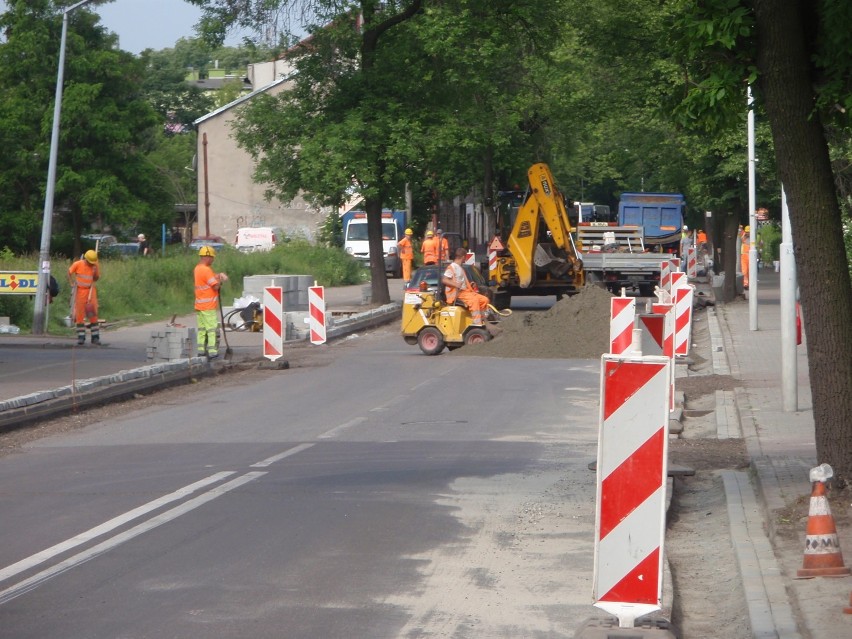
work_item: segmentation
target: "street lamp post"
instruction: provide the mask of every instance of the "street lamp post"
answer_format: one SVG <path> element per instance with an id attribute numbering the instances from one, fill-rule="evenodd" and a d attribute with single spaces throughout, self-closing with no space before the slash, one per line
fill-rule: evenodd
<path id="1" fill-rule="evenodd" d="M 46 329 L 45 320 L 46 300 L 50 274 L 50 250 L 54 201 L 61 107 L 63 91 L 65 54 L 68 22 L 68 15 L 76 9 L 89 3 L 94 0 L 82 0 L 64 9 L 63 16 L 52 128 L 47 180 L 38 268 L 39 275 L 34 309 L 33 328 L 33 334 L 40 335 L 45 333 Z"/>

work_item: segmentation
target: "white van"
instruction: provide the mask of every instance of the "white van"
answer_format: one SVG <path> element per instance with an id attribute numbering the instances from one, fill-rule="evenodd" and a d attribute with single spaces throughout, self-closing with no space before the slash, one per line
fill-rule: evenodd
<path id="1" fill-rule="evenodd" d="M 282 229 L 275 227 L 244 227 L 238 229 L 236 234 L 235 247 L 242 252 L 268 251 L 275 247 L 283 238 L 283 234 Z"/>

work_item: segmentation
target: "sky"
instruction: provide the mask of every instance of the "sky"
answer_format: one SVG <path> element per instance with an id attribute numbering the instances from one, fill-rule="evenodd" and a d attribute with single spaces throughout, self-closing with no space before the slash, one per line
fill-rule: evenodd
<path id="1" fill-rule="evenodd" d="M 147 48 L 158 50 L 172 47 L 181 38 L 194 36 L 194 25 L 200 20 L 201 9 L 183 0 L 115 0 L 114 2 L 91 8 L 101 16 L 101 24 L 118 35 L 120 49 L 136 54 Z M 236 46 L 242 42 L 238 35 L 227 38 L 225 45 Z M 0 10 L 5 10 L 6 3 L 0 0 Z"/>

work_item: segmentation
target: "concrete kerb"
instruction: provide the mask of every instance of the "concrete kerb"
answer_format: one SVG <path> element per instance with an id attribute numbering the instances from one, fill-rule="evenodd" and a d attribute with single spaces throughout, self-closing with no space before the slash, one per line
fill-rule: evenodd
<path id="1" fill-rule="evenodd" d="M 100 377 L 78 380 L 72 385 L 37 392 L 0 402 L 0 431 L 5 431 L 24 424 L 108 401 L 130 397 L 137 393 L 154 390 L 161 387 L 190 382 L 199 376 L 211 374 L 230 365 L 222 360 L 210 362 L 205 358 L 195 357 L 167 362 L 161 362 Z M 401 303 L 391 303 L 378 308 L 350 315 L 344 319 L 336 319 L 333 326 L 327 330 L 327 337 L 329 341 L 384 324 L 399 318 Z M 261 363 L 267 361 L 258 353 L 257 357 L 245 357 L 239 361 Z M 55 348 L 69 347 L 63 343 L 56 343 Z"/>
<path id="2" fill-rule="evenodd" d="M 723 438 L 740 436 L 745 438 L 752 471 L 759 491 L 752 484 L 749 473 L 726 471 L 722 474 L 725 490 L 731 536 L 746 597 L 751 628 L 754 637 L 801 639 L 793 614 L 793 609 L 764 522 L 770 522 L 767 498 L 766 482 L 774 476 L 770 462 L 762 455 L 753 417 L 749 413 L 746 395 L 741 389 L 734 392 L 717 391 L 715 407 L 718 437 Z M 730 375 L 739 373 L 739 366 L 734 356 L 732 339 L 722 327 L 715 308 L 707 307 L 714 375 Z"/>

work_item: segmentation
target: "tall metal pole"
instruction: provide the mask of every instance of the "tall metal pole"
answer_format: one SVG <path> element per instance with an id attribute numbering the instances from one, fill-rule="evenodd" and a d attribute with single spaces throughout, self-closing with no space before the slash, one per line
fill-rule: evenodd
<path id="1" fill-rule="evenodd" d="M 68 14 L 93 0 L 83 0 L 63 10 L 63 16 L 53 118 L 47 180 L 38 268 L 39 275 L 35 301 L 32 333 L 36 335 L 44 334 L 46 329 L 45 315 L 47 292 L 51 268 L 50 261 L 50 251 L 52 228 L 59 135 L 60 120 L 64 78 L 64 68 L 68 21 Z"/>
<path id="2" fill-rule="evenodd" d="M 748 177 L 749 225 L 750 229 L 749 238 L 750 245 L 748 259 L 749 288 L 748 292 L 749 306 L 750 330 L 754 331 L 758 330 L 758 286 L 756 232 L 756 189 L 755 166 L 755 129 L 753 97 L 749 86 L 747 90 L 748 114 Z"/>
<path id="3" fill-rule="evenodd" d="M 785 412 L 794 412 L 798 410 L 797 395 L 796 312 L 796 265 L 793 251 L 792 234 L 786 196 L 782 184 L 782 242 L 780 246 L 780 304 L 781 336 L 782 386 L 783 408 Z"/>

